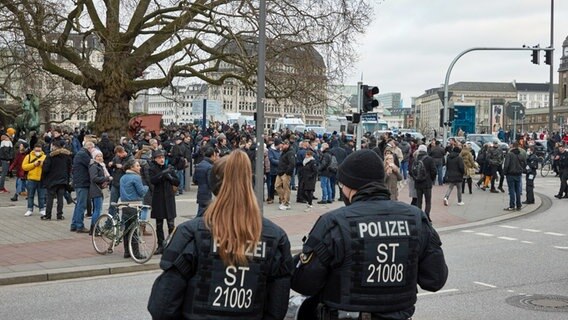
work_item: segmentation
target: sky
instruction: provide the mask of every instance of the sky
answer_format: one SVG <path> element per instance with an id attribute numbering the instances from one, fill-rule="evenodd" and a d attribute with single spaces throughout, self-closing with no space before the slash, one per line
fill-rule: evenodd
<path id="1" fill-rule="evenodd" d="M 355 84 L 362 79 L 364 84 L 379 86 L 380 93 L 401 92 L 405 107 L 410 107 L 411 97 L 421 96 L 425 90 L 443 85 L 449 65 L 458 54 L 467 49 L 475 47 L 513 47 L 532 46 L 549 47 L 550 41 L 551 0 L 371 0 L 374 5 L 374 19 L 356 46 L 359 58 L 344 84 Z M 531 51 L 474 51 L 461 57 L 452 70 L 449 83 L 464 81 L 549 83 L 550 66 L 544 63 L 544 52 L 541 50 L 540 65 L 531 64 Z M 554 0 L 554 83 L 558 83 L 558 68 L 562 54 L 562 44 L 568 35 L 568 0 Z"/>

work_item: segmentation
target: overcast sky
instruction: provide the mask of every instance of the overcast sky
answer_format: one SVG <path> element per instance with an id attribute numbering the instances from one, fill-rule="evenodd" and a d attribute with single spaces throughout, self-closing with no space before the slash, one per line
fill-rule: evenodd
<path id="1" fill-rule="evenodd" d="M 405 106 L 410 107 L 410 98 L 421 95 L 427 89 L 442 85 L 450 63 L 460 52 L 473 47 L 521 47 L 525 44 L 531 46 L 538 44 L 542 47 L 548 47 L 550 43 L 550 0 L 388 0 L 384 1 L 372 0 L 375 4 L 375 17 L 358 47 L 360 58 L 345 84 L 355 84 L 363 77 L 363 83 L 378 86 L 381 93 L 401 92 Z M 531 51 L 480 51 L 468 53 L 459 60 L 451 73 L 450 84 L 461 81 L 509 82 L 527 82 L 544 83 L 549 81 L 549 66 L 544 63 L 544 52 L 541 53 L 541 65 L 531 64 Z M 554 43 L 554 83 L 558 83 L 557 71 L 562 53 L 562 43 L 568 35 L 568 0 L 555 0 Z"/>

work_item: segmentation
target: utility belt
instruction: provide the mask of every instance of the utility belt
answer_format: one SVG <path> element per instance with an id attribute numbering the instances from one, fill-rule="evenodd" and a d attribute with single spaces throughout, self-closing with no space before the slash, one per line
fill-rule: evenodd
<path id="1" fill-rule="evenodd" d="M 349 320 L 353 319 L 358 320 L 383 320 L 385 319 L 377 315 L 373 315 L 372 313 L 364 312 L 359 312 L 339 310 L 330 308 L 322 304 L 320 304 L 317 309 L 317 312 L 320 320 Z M 412 320 L 412 318 L 408 318 L 407 320 Z"/>

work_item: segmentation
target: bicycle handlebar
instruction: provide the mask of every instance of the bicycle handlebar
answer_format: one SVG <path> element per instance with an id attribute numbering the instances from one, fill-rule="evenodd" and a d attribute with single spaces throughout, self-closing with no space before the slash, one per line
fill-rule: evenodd
<path id="1" fill-rule="evenodd" d="M 146 208 L 150 209 L 151 207 L 150 205 L 146 205 L 141 203 L 129 202 L 111 202 L 110 205 L 114 207 L 120 208 L 127 207 L 134 207 L 138 209 L 142 209 Z"/>

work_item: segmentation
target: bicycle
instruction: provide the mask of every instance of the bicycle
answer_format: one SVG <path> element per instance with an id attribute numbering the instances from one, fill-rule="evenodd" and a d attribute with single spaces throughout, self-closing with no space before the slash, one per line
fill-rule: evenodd
<path id="1" fill-rule="evenodd" d="M 140 220 L 142 209 L 151 207 L 140 203 L 113 203 L 109 205 L 116 207 L 117 211 L 122 208 L 136 208 L 137 214 L 130 217 L 123 222 L 120 214 L 116 214 L 116 218 L 107 213 L 103 213 L 96 221 L 92 237 L 92 242 L 96 252 L 103 255 L 115 252 L 113 248 L 121 243 L 124 236 L 128 234 L 128 245 L 130 256 L 134 262 L 142 264 L 150 260 L 156 250 L 157 244 L 156 232 L 154 226 L 147 222 Z M 127 229 L 123 231 L 124 222 L 132 221 Z"/>
<path id="2" fill-rule="evenodd" d="M 541 165 L 540 173 L 542 177 L 547 177 L 551 170 L 552 171 L 553 170 L 552 159 L 553 158 L 549 155 L 547 155 L 542 162 L 542 167 Z"/>

